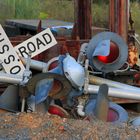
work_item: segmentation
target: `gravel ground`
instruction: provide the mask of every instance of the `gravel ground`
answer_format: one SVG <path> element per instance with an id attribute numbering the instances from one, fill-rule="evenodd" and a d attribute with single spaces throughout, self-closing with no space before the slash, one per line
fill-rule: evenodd
<path id="1" fill-rule="evenodd" d="M 109 123 L 105 123 L 96 119 L 89 122 L 90 121 L 84 120 L 79 120 L 64 118 L 60 118 L 59 116 L 51 115 L 47 113 L 43 114 L 44 113 L 22 113 L 16 114 L 4 112 L 3 114 L 1 111 L 0 116 L 0 140 L 140 140 L 140 127 L 135 127 L 129 124 L 124 123 L 116 124 Z M 134 117 L 138 116 L 139 114 L 133 112 L 129 112 L 129 116 Z"/>

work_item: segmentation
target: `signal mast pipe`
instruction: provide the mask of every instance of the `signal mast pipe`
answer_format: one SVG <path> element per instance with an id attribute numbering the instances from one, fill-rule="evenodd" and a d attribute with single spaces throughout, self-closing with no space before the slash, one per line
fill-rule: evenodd
<path id="1" fill-rule="evenodd" d="M 140 91 L 135 91 L 131 90 L 121 89 L 110 87 L 109 88 L 108 95 L 112 97 L 122 98 L 136 100 L 140 100 Z M 88 93 L 91 94 L 97 94 L 99 89 L 99 86 L 95 85 L 89 85 L 88 88 Z"/>
<path id="2" fill-rule="evenodd" d="M 4 83 L 15 84 L 20 84 L 22 82 L 23 78 L 20 76 L 15 75 L 13 74 L 9 74 L 1 72 L 0 75 L 0 83 Z"/>
<path id="3" fill-rule="evenodd" d="M 92 84 L 99 85 L 103 84 L 107 84 L 108 86 L 121 89 L 126 90 L 135 91 L 140 93 L 140 88 L 129 85 L 114 81 L 107 79 L 106 79 L 99 77 L 91 75 L 89 77 L 89 83 Z"/>

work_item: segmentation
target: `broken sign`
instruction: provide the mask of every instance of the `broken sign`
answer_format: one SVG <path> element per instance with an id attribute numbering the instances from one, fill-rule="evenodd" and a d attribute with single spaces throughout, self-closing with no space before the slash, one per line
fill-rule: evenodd
<path id="1" fill-rule="evenodd" d="M 27 58 L 29 53 L 31 53 L 31 57 L 33 57 L 48 49 L 53 46 L 57 44 L 57 42 L 54 37 L 52 33 L 49 28 L 45 30 L 36 35 L 20 44 L 15 47 L 16 51 L 19 55 L 19 56 Z"/>
<path id="2" fill-rule="evenodd" d="M 0 59 L 3 67 L 6 73 L 11 74 L 23 75 L 24 70 L 25 70 L 24 66 L 18 56 L 16 52 L 8 38 L 6 34 L 1 25 L 0 26 Z"/>

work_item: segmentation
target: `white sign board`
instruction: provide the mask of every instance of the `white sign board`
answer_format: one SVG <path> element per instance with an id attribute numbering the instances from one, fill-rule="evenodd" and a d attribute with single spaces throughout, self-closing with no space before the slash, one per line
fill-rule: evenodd
<path id="1" fill-rule="evenodd" d="M 2 63 L 3 68 L 4 68 L 6 73 L 11 74 L 23 75 L 24 70 L 25 70 L 24 66 L 18 56 L 16 52 L 8 38 L 6 34 L 1 25 L 0 26 L 0 60 Z"/>
<path id="2" fill-rule="evenodd" d="M 16 51 L 17 52 L 19 56 L 27 58 L 29 53 L 31 53 L 31 57 L 33 57 L 48 49 L 56 44 L 57 44 L 57 42 L 54 37 L 52 33 L 49 28 L 45 30 L 36 35 L 20 44 L 15 47 Z"/>

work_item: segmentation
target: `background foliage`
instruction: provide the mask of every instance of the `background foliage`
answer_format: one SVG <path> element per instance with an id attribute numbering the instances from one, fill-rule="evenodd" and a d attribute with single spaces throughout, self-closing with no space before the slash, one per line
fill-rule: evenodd
<path id="1" fill-rule="evenodd" d="M 5 19 L 46 19 L 48 18 L 61 20 L 73 22 L 74 20 L 74 5 L 73 0 L 0 0 L 0 22 L 3 23 L 4 23 Z M 109 13 L 109 0 L 92 0 L 92 12 L 93 20 L 92 18 L 93 24 L 94 26 L 103 27 L 108 27 Z M 137 30 L 139 33 L 140 35 L 140 0 L 130 0 L 131 2 L 132 15 L 133 19 L 135 22 L 135 26 Z"/>

